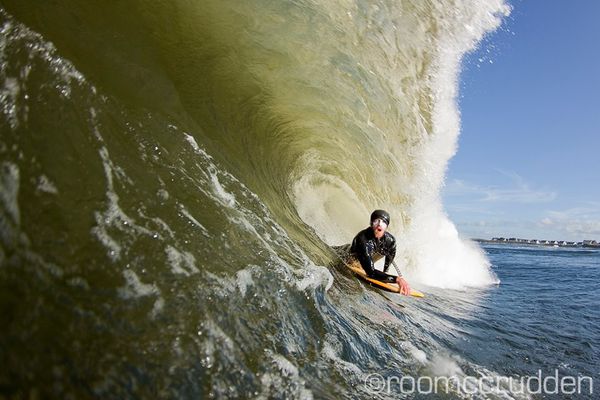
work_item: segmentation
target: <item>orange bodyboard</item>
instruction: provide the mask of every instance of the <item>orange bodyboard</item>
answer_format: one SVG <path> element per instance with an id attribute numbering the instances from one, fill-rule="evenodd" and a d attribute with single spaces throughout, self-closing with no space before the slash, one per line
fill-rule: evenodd
<path id="1" fill-rule="evenodd" d="M 398 284 L 394 283 L 388 283 L 376 280 L 368 277 L 366 273 L 360 264 L 356 259 L 351 262 L 345 264 L 356 276 L 365 281 L 370 283 L 379 288 L 395 293 L 399 293 L 400 291 Z M 424 294 L 416 290 L 412 289 L 410 291 L 411 296 L 420 298 L 424 297 Z"/>

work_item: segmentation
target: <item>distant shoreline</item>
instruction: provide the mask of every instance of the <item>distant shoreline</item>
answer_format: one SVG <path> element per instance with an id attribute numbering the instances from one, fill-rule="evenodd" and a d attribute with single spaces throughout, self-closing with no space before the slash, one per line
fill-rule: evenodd
<path id="1" fill-rule="evenodd" d="M 498 238 L 486 239 L 474 238 L 471 240 L 481 243 L 504 244 L 511 244 L 545 247 L 556 247 L 579 248 L 583 248 L 600 249 L 600 243 L 595 240 L 586 240 L 579 242 L 566 241 L 548 240 L 529 239 L 511 238 Z"/>

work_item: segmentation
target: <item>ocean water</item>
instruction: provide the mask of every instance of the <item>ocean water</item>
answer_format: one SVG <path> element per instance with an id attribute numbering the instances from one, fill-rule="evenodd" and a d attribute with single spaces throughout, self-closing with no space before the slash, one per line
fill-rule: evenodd
<path id="1" fill-rule="evenodd" d="M 536 376 L 549 377 L 558 375 L 560 380 L 565 377 L 592 378 L 581 385 L 581 394 L 572 390 L 533 394 L 531 398 L 596 398 L 600 371 L 600 291 L 597 284 L 600 277 L 600 250 L 581 248 L 577 249 L 528 246 L 490 245 L 483 246 L 502 284 L 482 291 L 475 319 L 461 321 L 460 325 L 468 333 L 454 344 L 456 352 L 504 376 Z M 529 386 L 534 393 L 539 388 L 533 379 Z M 547 388 L 554 389 L 553 384 L 549 379 Z"/>
<path id="2" fill-rule="evenodd" d="M 490 394 L 486 387 L 452 385 L 438 394 L 407 393 L 411 382 L 394 383 L 399 376 L 476 378 L 523 377 L 539 368 L 559 368 L 560 373 L 596 374 L 598 335 L 595 329 L 593 275 L 577 274 L 575 287 L 560 278 L 576 270 L 594 274 L 595 253 L 535 253 L 517 249 L 483 249 L 461 238 L 443 210 L 439 194 L 448 160 L 454 154 L 461 125 L 456 100 L 462 56 L 500 25 L 511 9 L 503 1 L 308 1 L 231 0 L 129 2 L 5 0 L 0 9 L 0 396 L 23 398 L 414 398 L 533 398 L 516 387 Z M 392 215 L 390 231 L 399 238 L 398 262 L 413 285 L 428 294 L 424 300 L 403 298 L 368 288 L 345 271 L 333 247 L 350 242 L 375 208 L 386 208 Z M 384 390 L 370 382 L 379 374 L 391 383 Z"/>

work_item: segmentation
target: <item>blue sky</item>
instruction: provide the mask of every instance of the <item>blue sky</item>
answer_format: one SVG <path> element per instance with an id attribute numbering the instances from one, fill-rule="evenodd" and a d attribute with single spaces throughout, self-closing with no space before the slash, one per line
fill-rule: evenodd
<path id="1" fill-rule="evenodd" d="M 462 236 L 487 238 L 497 236 L 563 240 L 600 239 L 600 23 L 600 1 L 590 0 L 563 1 L 515 0 L 510 2 L 514 9 L 501 28 L 484 40 L 479 49 L 466 57 L 461 78 L 459 104 L 462 124 L 458 152 L 449 165 L 443 196 L 445 209 Z"/>

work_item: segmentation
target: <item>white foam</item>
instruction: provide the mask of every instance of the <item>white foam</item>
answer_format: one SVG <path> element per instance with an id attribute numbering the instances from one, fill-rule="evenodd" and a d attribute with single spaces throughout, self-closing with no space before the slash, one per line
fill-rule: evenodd
<path id="1" fill-rule="evenodd" d="M 457 289 L 468 287 L 479 287 L 497 283 L 498 279 L 491 270 L 488 260 L 478 246 L 460 238 L 454 226 L 440 210 L 430 203 L 424 203 L 430 205 L 430 209 L 425 210 L 426 206 L 419 206 L 419 210 L 413 212 L 414 217 L 413 224 L 401 241 L 399 241 L 399 254 L 404 254 L 406 266 L 403 272 L 409 280 L 417 281 L 432 286 Z"/>
<path id="2" fill-rule="evenodd" d="M 203 235 L 207 237 L 210 237 L 209 231 L 198 221 L 194 218 L 188 210 L 181 204 L 179 204 L 179 209 L 182 214 L 191 222 L 197 227 L 198 227 Z"/>
<path id="3" fill-rule="evenodd" d="M 333 283 L 333 277 L 331 273 L 326 267 L 320 266 L 310 265 L 305 268 L 303 276 L 300 279 L 296 281 L 296 285 L 299 290 L 303 291 L 310 288 L 313 289 L 324 286 L 326 292 L 330 289 Z"/>
<path id="4" fill-rule="evenodd" d="M 20 90 L 18 80 L 12 77 L 5 77 L 3 86 L 0 90 L 0 110 L 5 116 L 12 130 L 16 130 L 19 125 L 18 107 L 17 103 Z"/>
<path id="5" fill-rule="evenodd" d="M 247 189 L 237 179 L 230 174 L 224 171 L 221 171 L 213 161 L 212 157 L 203 149 L 199 146 L 194 137 L 189 134 L 184 132 L 185 140 L 190 144 L 194 151 L 196 153 L 201 156 L 203 163 L 209 164 L 200 168 L 202 173 L 210 179 L 212 186 L 212 197 L 221 204 L 229 208 L 235 208 L 237 203 L 234 194 L 227 191 L 219 178 L 219 174 L 224 178 L 234 181 L 236 185 L 240 185 L 243 189 Z M 200 190 L 204 190 L 201 187 Z"/>
<path id="6" fill-rule="evenodd" d="M 449 357 L 439 354 L 435 354 L 430 363 L 430 367 L 433 374 L 437 376 L 456 377 L 461 377 L 466 376 L 456 361 Z"/>
<path id="7" fill-rule="evenodd" d="M 427 136 L 421 151 L 416 158 L 418 167 L 414 181 L 414 185 L 411 189 L 417 200 L 410 209 L 412 220 L 409 230 L 406 235 L 409 241 L 404 243 L 405 252 L 412 258 L 417 268 L 412 269 L 412 277 L 421 282 L 434 286 L 449 288 L 460 288 L 466 286 L 482 286 L 498 283 L 497 279 L 490 269 L 490 265 L 482 251 L 468 242 L 461 240 L 455 227 L 442 210 L 439 192 L 443 184 L 448 161 L 455 153 L 457 140 L 460 129 L 460 121 L 456 101 L 458 89 L 458 77 L 461 59 L 466 52 L 474 48 L 486 32 L 496 29 L 502 21 L 501 17 L 509 15 L 510 9 L 502 0 L 496 0 L 477 4 L 466 1 L 460 4 L 461 9 L 452 16 L 459 19 L 452 24 L 444 25 L 433 77 L 432 87 L 436 89 L 434 100 L 433 121 L 433 134 Z"/>
<path id="8" fill-rule="evenodd" d="M 184 251 L 180 251 L 168 244 L 165 250 L 171 271 L 175 274 L 182 274 L 188 276 L 200 272 L 196 266 L 196 261 L 195 257 L 191 253 Z"/>
<path id="9" fill-rule="evenodd" d="M 205 150 L 200 147 L 194 137 L 189 134 L 184 132 L 185 140 L 191 145 L 195 152 L 202 156 L 204 159 L 208 160 L 212 160 L 212 158 Z"/>
<path id="10" fill-rule="evenodd" d="M 70 97 L 73 85 L 85 83 L 83 75 L 67 60 L 58 56 L 55 46 L 50 42 L 44 40 L 41 35 L 21 24 L 12 20 L 11 16 L 5 14 L 4 10 L 0 8 L 0 12 L 5 20 L 4 24 L 0 28 L 0 69 L 1 75 L 5 75 L 6 55 L 7 48 L 15 43 L 23 42 L 27 45 L 28 57 L 27 64 L 22 66 L 19 77 L 23 82 L 27 79 L 31 70 L 31 65 L 35 63 L 38 58 L 47 63 L 51 73 L 55 75 L 54 86 L 60 96 L 66 98 Z M 12 96 L 11 111 L 8 115 L 11 128 L 15 129 L 19 124 L 17 111 L 21 111 L 23 120 L 27 120 L 28 107 L 26 105 L 20 110 L 16 106 L 16 97 L 19 93 L 19 84 L 17 78 L 11 77 L 6 80 L 3 91 L 7 89 L 8 93 L 0 94 L 0 98 L 4 98 L 6 94 Z M 87 84 L 93 89 L 91 85 Z"/>
<path id="11" fill-rule="evenodd" d="M 165 303 L 165 300 L 161 297 L 159 297 L 155 302 L 153 306 L 153 308 L 151 312 L 152 317 L 156 317 L 163 311 Z"/>
<path id="12" fill-rule="evenodd" d="M 170 197 L 170 195 L 168 191 L 164 189 L 159 189 L 157 192 L 157 197 L 163 201 L 167 201 Z"/>
<path id="13" fill-rule="evenodd" d="M 114 262 L 120 259 L 122 249 L 121 245 L 114 239 L 110 235 L 107 230 L 107 228 L 102 222 L 102 215 L 99 213 L 95 213 L 95 218 L 98 225 L 92 228 L 91 231 L 96 237 L 108 250 L 108 255 L 110 259 Z"/>
<path id="14" fill-rule="evenodd" d="M 300 375 L 298 367 L 281 355 L 273 353 L 270 349 L 265 352 L 272 360 L 274 365 L 279 373 L 271 372 L 266 372 L 261 376 L 262 392 L 258 397 L 259 399 L 277 397 L 281 396 L 281 390 L 285 388 L 293 391 L 293 397 L 303 400 L 312 400 L 314 397 L 311 391 L 306 388 L 306 382 Z M 271 393 L 271 388 L 275 389 L 276 393 Z"/>
<path id="15" fill-rule="evenodd" d="M 108 254 L 112 261 L 116 261 L 120 259 L 122 250 L 121 244 L 109 234 L 109 229 L 114 228 L 120 231 L 132 231 L 136 233 L 155 237 L 156 234 L 142 226 L 137 225 L 134 220 L 127 215 L 119 206 L 119 197 L 114 188 L 114 175 L 126 181 L 131 182 L 122 169 L 114 167 L 108 151 L 106 147 L 102 146 L 99 150 L 99 154 L 102 160 L 107 186 L 106 192 L 107 202 L 106 210 L 94 213 L 96 222 L 96 226 L 90 230 L 108 250 Z M 103 142 L 100 132 L 96 132 L 100 141 Z M 154 221 L 160 224 L 161 220 L 157 219 Z M 163 227 L 167 225 L 163 223 Z"/>
<path id="16" fill-rule="evenodd" d="M 160 292 L 158 288 L 155 284 L 146 284 L 142 282 L 136 273 L 133 270 L 127 269 L 123 271 L 123 275 L 126 281 L 126 285 L 118 290 L 119 294 L 125 299 L 136 298 L 152 295 L 160 295 Z"/>
<path id="17" fill-rule="evenodd" d="M 38 191 L 56 195 L 57 193 L 58 195 L 58 190 L 54 183 L 45 175 L 42 175 L 38 180 L 38 184 L 36 188 Z"/>
<path id="18" fill-rule="evenodd" d="M 15 164 L 8 162 L 3 162 L 0 166 L 0 201 L 4 209 L 8 216 L 16 226 L 20 226 L 20 212 L 18 204 L 18 198 L 20 174 L 19 168 Z"/>
<path id="19" fill-rule="evenodd" d="M 493 398 L 510 400 L 521 399 L 530 399 L 529 395 L 525 393 L 519 379 L 512 377 L 512 382 L 510 385 L 507 377 L 503 377 L 479 365 L 468 363 L 460 357 L 441 353 L 436 353 L 426 365 L 433 376 L 448 379 L 450 383 L 449 387 L 452 392 L 461 398 L 467 399 L 480 398 L 480 396 L 493 395 Z M 470 370 L 474 370 L 476 374 L 467 374 L 459 364 L 465 365 L 465 369 Z"/>
<path id="20" fill-rule="evenodd" d="M 284 357 L 279 354 L 272 354 L 271 356 L 273 360 L 283 374 L 283 375 L 295 378 L 299 378 L 299 372 L 297 367 Z"/>
<path id="21" fill-rule="evenodd" d="M 245 297 L 248 287 L 252 286 L 255 284 L 252 278 L 251 270 L 247 269 L 242 269 L 244 270 L 239 270 L 236 274 L 236 282 L 241 294 Z"/>
<path id="22" fill-rule="evenodd" d="M 227 192 L 219 180 L 217 175 L 216 168 L 209 168 L 209 172 L 211 180 L 213 184 L 214 193 L 217 195 L 217 199 L 224 205 L 230 208 L 234 208 L 236 203 L 235 196 L 231 193 Z"/>
<path id="23" fill-rule="evenodd" d="M 425 365 L 428 361 L 427 356 L 425 352 L 419 349 L 414 345 L 407 341 L 405 341 L 400 345 L 410 353 L 413 358 L 421 364 Z"/>
<path id="24" fill-rule="evenodd" d="M 355 364 L 342 359 L 339 355 L 341 346 L 338 339 L 331 333 L 326 334 L 321 353 L 325 358 L 331 360 L 333 364 L 344 369 L 345 371 L 358 376 L 362 375 L 363 371 Z"/>
<path id="25" fill-rule="evenodd" d="M 228 352 L 233 352 L 235 348 L 235 343 L 213 320 L 209 320 L 205 325 L 208 329 L 209 335 L 216 339 L 220 342 L 225 345 L 224 347 Z M 233 360 L 235 359 L 232 357 L 230 358 Z"/>

